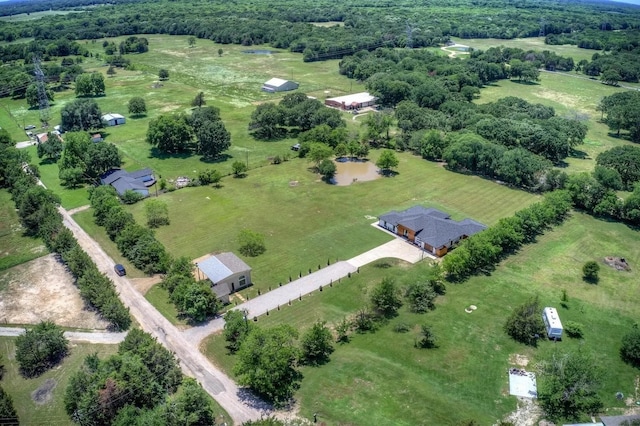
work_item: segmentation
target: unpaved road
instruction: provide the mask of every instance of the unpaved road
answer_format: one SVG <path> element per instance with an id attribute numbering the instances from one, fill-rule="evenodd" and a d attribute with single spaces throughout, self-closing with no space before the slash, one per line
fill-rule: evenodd
<path id="1" fill-rule="evenodd" d="M 72 332 L 68 331 L 64 332 L 64 336 L 71 341 L 76 341 L 87 342 L 97 344 L 118 344 L 123 341 L 127 334 L 126 332 L 117 333 L 103 332 Z M 11 327 L 0 327 L 0 336 L 17 337 L 25 332 L 25 328 Z"/>
<path id="2" fill-rule="evenodd" d="M 188 340 L 145 299 L 142 295 L 135 290 L 127 278 L 116 275 L 113 269 L 115 263 L 102 249 L 74 220 L 67 211 L 60 207 L 64 225 L 71 230 L 81 246 L 93 260 L 100 271 L 106 273 L 113 281 L 123 303 L 129 308 L 132 315 L 138 322 L 142 329 L 156 337 L 162 344 L 175 354 L 179 360 L 184 373 L 197 379 L 203 387 L 228 413 L 236 424 L 251 420 L 259 419 L 265 411 L 261 409 L 262 402 L 247 394 L 244 390 L 240 390 L 234 382 L 222 372 L 213 366 L 199 350 L 193 341 Z"/>

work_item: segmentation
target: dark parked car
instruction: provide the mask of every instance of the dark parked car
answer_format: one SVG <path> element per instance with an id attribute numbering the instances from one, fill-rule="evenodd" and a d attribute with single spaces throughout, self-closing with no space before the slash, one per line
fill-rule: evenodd
<path id="1" fill-rule="evenodd" d="M 123 265 L 119 264 L 114 265 L 114 269 L 117 274 L 117 275 L 122 276 L 126 275 L 126 271 Z"/>

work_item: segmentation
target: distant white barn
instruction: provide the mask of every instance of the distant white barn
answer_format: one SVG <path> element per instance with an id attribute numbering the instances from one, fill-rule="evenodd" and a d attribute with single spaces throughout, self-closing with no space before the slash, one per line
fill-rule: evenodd
<path id="1" fill-rule="evenodd" d="M 125 117 L 119 114 L 111 113 L 107 113 L 109 114 L 106 114 L 101 117 L 103 122 L 105 122 L 107 126 L 115 126 L 123 124 L 125 124 Z"/>
<path id="2" fill-rule="evenodd" d="M 261 90 L 267 92 L 272 93 L 276 92 L 289 91 L 298 89 L 299 84 L 295 82 L 278 78 L 272 78 L 263 84 Z"/>
<path id="3" fill-rule="evenodd" d="M 359 93 L 353 94 L 337 97 L 325 99 L 325 105 L 330 107 L 337 108 L 344 110 L 350 110 L 362 108 L 375 105 L 376 98 L 367 92 L 363 92 Z"/>

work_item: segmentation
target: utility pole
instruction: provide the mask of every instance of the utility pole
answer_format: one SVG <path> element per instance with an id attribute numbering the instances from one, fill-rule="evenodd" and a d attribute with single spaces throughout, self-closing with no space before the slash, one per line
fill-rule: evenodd
<path id="1" fill-rule="evenodd" d="M 40 58 L 39 54 L 35 54 L 33 59 L 34 67 L 34 71 L 36 79 L 40 119 L 43 128 L 47 128 L 49 124 L 50 114 L 49 107 L 49 103 L 46 88 L 44 74 L 40 66 Z"/>

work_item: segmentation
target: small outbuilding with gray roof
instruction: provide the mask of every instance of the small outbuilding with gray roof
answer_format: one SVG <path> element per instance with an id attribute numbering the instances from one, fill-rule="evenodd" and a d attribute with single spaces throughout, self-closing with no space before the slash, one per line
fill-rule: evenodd
<path id="1" fill-rule="evenodd" d="M 243 261 L 234 254 L 229 252 L 225 252 L 210 257 L 196 264 L 198 270 L 202 272 L 207 279 L 211 281 L 213 290 L 219 299 L 225 303 L 229 303 L 229 295 L 235 292 L 251 285 L 251 268 Z"/>
<path id="2" fill-rule="evenodd" d="M 487 228 L 485 225 L 470 219 L 465 219 L 459 222 L 451 219 L 449 215 L 436 209 L 419 206 L 415 206 L 400 212 L 392 211 L 379 217 L 379 226 L 405 238 L 427 251 L 439 257 L 444 256 L 452 245 Z"/>
<path id="3" fill-rule="evenodd" d="M 299 85 L 298 83 L 291 81 L 278 78 L 272 78 L 264 83 L 261 89 L 263 91 L 272 93 L 276 92 L 289 91 L 298 89 Z"/>

